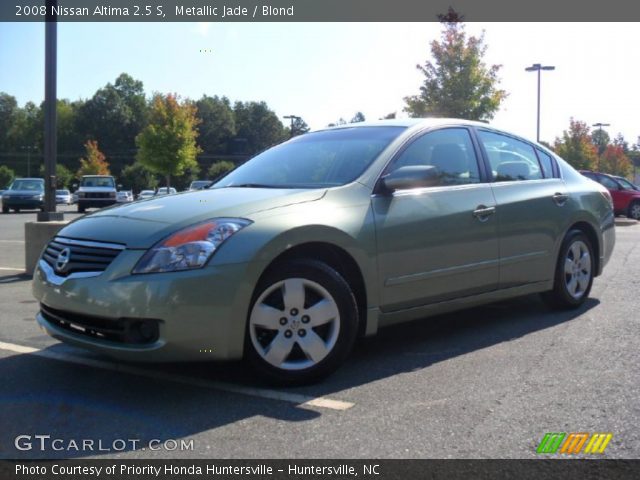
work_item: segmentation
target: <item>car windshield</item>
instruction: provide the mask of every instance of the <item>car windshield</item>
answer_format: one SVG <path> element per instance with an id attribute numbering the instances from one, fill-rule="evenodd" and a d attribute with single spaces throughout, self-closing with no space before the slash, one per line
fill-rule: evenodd
<path id="1" fill-rule="evenodd" d="M 11 186 L 10 190 L 23 191 L 27 191 L 42 192 L 44 189 L 44 180 L 33 180 L 19 179 L 15 180 Z"/>
<path id="2" fill-rule="evenodd" d="M 303 188 L 317 188 L 343 185 L 355 180 L 390 143 L 401 134 L 405 127 L 349 127 L 306 134 L 265 151 L 232 172 L 215 184 L 212 188 L 233 187 Z"/>
<path id="3" fill-rule="evenodd" d="M 113 177 L 83 177 L 81 183 L 81 187 L 102 187 L 115 188 L 115 183 Z"/>

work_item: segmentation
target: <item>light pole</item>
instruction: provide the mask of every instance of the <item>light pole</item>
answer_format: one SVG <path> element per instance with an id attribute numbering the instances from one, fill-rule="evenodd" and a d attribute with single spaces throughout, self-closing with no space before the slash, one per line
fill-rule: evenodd
<path id="1" fill-rule="evenodd" d="M 555 70 L 555 66 L 544 66 L 538 63 L 524 69 L 529 72 L 536 71 L 537 73 L 537 137 L 536 135 L 537 142 L 540 142 L 540 95 L 541 87 L 540 89 L 541 81 L 541 70 L 549 70 L 547 71 Z"/>
<path id="2" fill-rule="evenodd" d="M 26 151 L 27 153 L 27 178 L 31 177 L 30 172 L 30 160 L 31 152 L 33 152 L 37 151 L 37 147 L 35 146 L 22 146 L 21 149 Z"/>
<path id="3" fill-rule="evenodd" d="M 293 130 L 294 126 L 294 122 L 301 119 L 301 117 L 294 115 L 288 115 L 283 117 L 283 118 L 288 119 L 290 119 L 290 137 L 293 137 L 294 132 Z"/>

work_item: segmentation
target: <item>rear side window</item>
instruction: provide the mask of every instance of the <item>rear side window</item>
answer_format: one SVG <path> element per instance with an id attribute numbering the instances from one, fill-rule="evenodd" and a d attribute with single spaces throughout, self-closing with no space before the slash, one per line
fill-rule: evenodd
<path id="1" fill-rule="evenodd" d="M 537 154 L 545 178 L 551 178 L 556 177 L 553 166 L 554 162 L 551 156 L 541 150 L 536 149 Z"/>
<path id="2" fill-rule="evenodd" d="M 389 172 L 405 166 L 432 166 L 437 169 L 438 181 L 434 186 L 445 186 L 471 184 L 480 182 L 479 168 L 469 132 L 463 128 L 446 128 L 426 133 L 412 143 L 394 160 Z"/>
<path id="3" fill-rule="evenodd" d="M 478 134 L 488 156 L 494 182 L 509 181 L 518 181 L 542 179 L 543 173 L 533 147 L 526 143 L 511 137 L 491 132 L 480 130 Z"/>

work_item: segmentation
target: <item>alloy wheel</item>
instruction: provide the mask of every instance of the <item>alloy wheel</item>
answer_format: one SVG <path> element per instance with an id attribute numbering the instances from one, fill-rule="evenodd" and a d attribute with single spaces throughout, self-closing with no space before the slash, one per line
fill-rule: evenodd
<path id="1" fill-rule="evenodd" d="M 337 303 L 330 293 L 318 283 L 304 278 L 289 278 L 273 284 L 263 291 L 255 303 L 249 319 L 250 338 L 256 351 L 261 358 L 274 367 L 285 370 L 300 370 L 310 368 L 322 361 L 334 348 L 340 332 L 340 316 Z"/>
<path id="2" fill-rule="evenodd" d="M 581 240 L 577 239 L 569 247 L 565 258 L 564 267 L 565 284 L 567 291 L 573 298 L 578 299 L 582 297 L 589 287 L 592 273 L 592 263 L 589 249 L 585 243 Z"/>

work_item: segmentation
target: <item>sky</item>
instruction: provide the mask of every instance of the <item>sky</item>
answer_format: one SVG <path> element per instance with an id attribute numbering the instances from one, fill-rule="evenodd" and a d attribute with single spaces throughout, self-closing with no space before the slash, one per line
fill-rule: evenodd
<path id="1" fill-rule="evenodd" d="M 233 101 L 265 100 L 279 117 L 292 114 L 302 116 L 312 128 L 321 128 L 343 116 L 347 121 L 359 110 L 371 121 L 395 111 L 402 117 L 403 97 L 418 93 L 423 77 L 415 67 L 430 58 L 429 42 L 440 37 L 441 26 L 436 23 L 59 23 L 58 28 L 58 97 L 73 100 L 92 96 L 95 91 L 125 72 L 144 82 L 145 92 L 175 93 L 193 99 L 206 95 L 225 95 Z M 568 128 L 570 116 L 591 124 L 599 122 L 612 124 L 606 128 L 612 137 L 621 132 L 630 143 L 635 143 L 640 135 L 639 63 L 637 59 L 638 23 L 466 23 L 467 33 L 478 35 L 485 31 L 486 64 L 502 64 L 500 86 L 510 94 L 491 123 L 496 126 L 535 140 L 536 130 L 536 74 L 524 71 L 532 62 L 556 66 L 556 71 L 542 72 L 541 119 L 541 140 L 552 141 Z M 15 96 L 21 105 L 30 100 L 39 103 L 44 98 L 44 23 L 0 23 L 0 90 Z"/>

